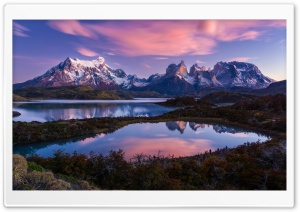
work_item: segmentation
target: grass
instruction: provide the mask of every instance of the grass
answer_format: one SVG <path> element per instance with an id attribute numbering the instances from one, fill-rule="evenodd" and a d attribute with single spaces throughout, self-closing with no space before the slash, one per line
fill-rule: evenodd
<path id="1" fill-rule="evenodd" d="M 44 172 L 45 170 L 43 167 L 33 162 L 28 162 L 28 169 L 32 171 Z"/>
<path id="2" fill-rule="evenodd" d="M 54 174 L 52 171 L 44 169 L 42 166 L 34 162 L 27 161 L 23 156 L 14 153 L 13 158 L 13 189 L 16 190 L 94 190 L 99 188 L 90 185 L 87 181 L 79 180 L 71 176 L 64 175 L 60 174 Z"/>

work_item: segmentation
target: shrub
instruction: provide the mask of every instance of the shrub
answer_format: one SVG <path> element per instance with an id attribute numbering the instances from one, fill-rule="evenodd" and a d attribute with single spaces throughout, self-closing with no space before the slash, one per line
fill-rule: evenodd
<path id="1" fill-rule="evenodd" d="M 28 184 L 31 185 L 32 189 L 34 190 L 45 189 L 47 184 L 48 183 L 55 180 L 54 176 L 52 172 L 46 172 L 32 171 L 32 172 L 27 174 L 26 179 Z"/>
<path id="2" fill-rule="evenodd" d="M 13 157 L 13 188 L 16 188 L 24 184 L 25 182 L 24 177 L 26 176 L 27 172 L 27 163 L 26 159 L 22 156 L 18 154 L 14 154 Z"/>
<path id="3" fill-rule="evenodd" d="M 47 183 L 46 185 L 46 189 L 49 190 L 71 190 L 72 186 L 71 188 L 71 184 L 60 179 L 56 180 L 54 180 Z"/>

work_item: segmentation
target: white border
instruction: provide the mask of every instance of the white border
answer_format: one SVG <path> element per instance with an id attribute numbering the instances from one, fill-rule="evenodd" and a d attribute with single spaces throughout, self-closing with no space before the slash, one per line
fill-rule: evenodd
<path id="1" fill-rule="evenodd" d="M 6 123 L 12 123 L 12 50 L 12 20 L 21 19 L 25 20 L 58 19 L 181 19 L 287 19 L 287 25 L 287 87 L 288 108 L 287 115 L 288 120 L 287 125 L 287 191 L 281 191 L 73 191 L 12 191 L 12 124 L 4 124 L 4 162 L 5 166 L 4 183 L 4 204 L 8 207 L 30 207 L 34 206 L 45 207 L 93 207 L 97 206 L 108 207 L 139 207 L 143 206 L 158 207 L 230 207 L 234 206 L 239 207 L 243 206 L 254 207 L 292 207 L 294 203 L 294 7 L 290 4 L 280 4 L 276 5 L 264 4 L 245 4 L 241 5 L 233 4 L 220 4 L 214 5 L 202 4 L 72 4 L 9 4 L 4 7 L 4 92 L 5 109 L 4 119 Z"/>

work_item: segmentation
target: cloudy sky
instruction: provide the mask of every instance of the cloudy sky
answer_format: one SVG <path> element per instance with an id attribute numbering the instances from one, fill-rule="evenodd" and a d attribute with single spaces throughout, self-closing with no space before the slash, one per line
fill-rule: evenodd
<path id="1" fill-rule="evenodd" d="M 13 24 L 13 79 L 14 83 L 22 82 L 43 74 L 52 67 L 63 61 L 68 57 L 77 58 L 83 60 L 92 60 L 100 56 L 106 58 L 106 63 L 113 68 L 121 68 L 128 74 L 135 74 L 139 77 L 147 77 L 155 73 L 164 73 L 168 65 L 172 63 L 179 63 L 183 59 L 188 69 L 195 63 L 204 66 L 213 68 L 214 64 L 219 61 L 240 61 L 252 63 L 258 66 L 262 73 L 276 80 L 286 79 L 286 22 L 279 20 L 189 20 L 185 21 L 177 20 L 134 20 L 94 21 L 62 20 L 41 21 L 33 20 L 15 20 Z"/>

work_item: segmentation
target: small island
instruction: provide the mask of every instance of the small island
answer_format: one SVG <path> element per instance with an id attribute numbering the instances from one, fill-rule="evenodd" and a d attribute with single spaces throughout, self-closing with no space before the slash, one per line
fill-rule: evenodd
<path id="1" fill-rule="evenodd" d="M 21 115 L 21 113 L 17 111 L 13 111 L 13 117 L 16 117 Z"/>

